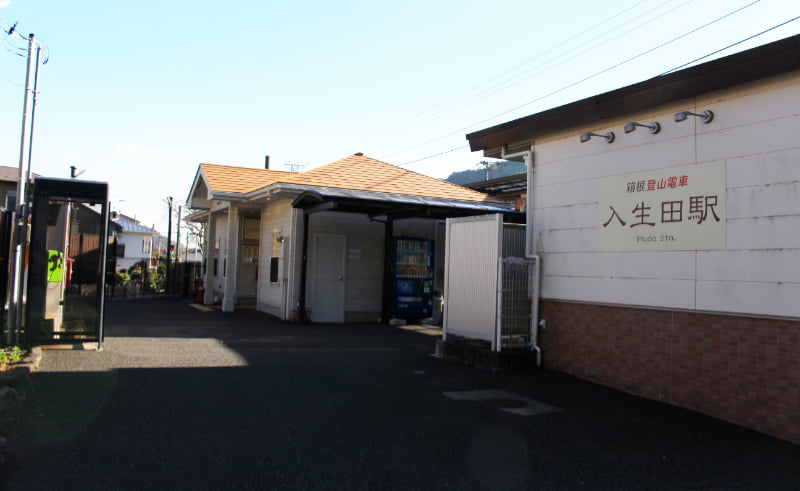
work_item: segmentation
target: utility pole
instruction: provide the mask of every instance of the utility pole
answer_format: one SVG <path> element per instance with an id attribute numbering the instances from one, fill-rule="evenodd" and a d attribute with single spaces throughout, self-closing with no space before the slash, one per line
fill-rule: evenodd
<path id="1" fill-rule="evenodd" d="M 32 152 L 33 132 L 33 120 L 38 74 L 39 56 L 41 48 L 36 42 L 34 34 L 30 34 L 28 38 L 27 63 L 21 131 L 16 208 L 13 216 L 15 224 L 15 233 L 12 240 L 13 268 L 10 283 L 11 287 L 8 300 L 9 309 L 6 344 L 15 346 L 19 341 L 19 334 L 23 327 L 24 321 L 24 304 L 26 283 L 24 258 L 26 254 L 27 238 L 27 220 L 28 184 L 30 180 L 30 169 Z M 25 170 L 25 164 L 27 156 L 27 174 Z M 34 48 L 35 50 L 35 68 L 34 65 Z"/>
<path id="2" fill-rule="evenodd" d="M 173 197 L 169 196 L 167 200 L 169 212 L 168 213 L 168 222 L 167 245 L 167 249 L 165 284 L 165 291 L 170 284 L 170 280 L 171 278 L 170 274 L 171 254 L 171 237 L 172 219 L 172 215 Z"/>
<path id="3" fill-rule="evenodd" d="M 483 166 L 484 168 L 484 180 L 487 181 L 489 180 L 490 170 L 493 170 L 497 168 L 497 165 L 494 163 L 486 161 L 482 161 L 478 163 L 478 166 Z"/>
<path id="4" fill-rule="evenodd" d="M 175 257 L 175 267 L 174 271 L 177 275 L 179 271 L 180 255 L 180 226 L 182 210 L 182 205 L 178 205 L 178 210 L 177 221 L 176 234 Z M 177 286 L 179 278 L 175 277 L 173 284 L 173 290 L 176 291 L 178 290 Z"/>

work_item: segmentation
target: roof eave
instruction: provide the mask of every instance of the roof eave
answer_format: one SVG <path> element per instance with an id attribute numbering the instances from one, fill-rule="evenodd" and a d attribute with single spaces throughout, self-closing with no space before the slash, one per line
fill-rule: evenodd
<path id="1" fill-rule="evenodd" d="M 186 222 L 206 222 L 209 215 L 210 211 L 206 209 L 199 209 L 184 216 L 183 219 Z"/>
<path id="2" fill-rule="evenodd" d="M 252 202 L 264 199 L 269 199 L 277 195 L 288 197 L 295 196 L 307 190 L 309 186 L 289 184 L 278 182 L 274 182 L 267 185 L 251 191 L 245 194 L 244 196 L 247 201 Z"/>
<path id="3" fill-rule="evenodd" d="M 210 192 L 209 195 L 209 200 L 212 201 L 219 200 L 217 201 L 236 202 L 243 202 L 247 200 L 246 196 L 242 193 L 230 192 Z"/>
<path id="4" fill-rule="evenodd" d="M 209 183 L 202 171 L 202 166 L 198 164 L 198 168 L 187 198 L 187 206 L 191 208 L 206 208 L 210 206 L 207 202 L 211 200 L 211 195 Z M 202 182 L 208 191 L 206 198 L 196 198 L 198 185 Z"/>

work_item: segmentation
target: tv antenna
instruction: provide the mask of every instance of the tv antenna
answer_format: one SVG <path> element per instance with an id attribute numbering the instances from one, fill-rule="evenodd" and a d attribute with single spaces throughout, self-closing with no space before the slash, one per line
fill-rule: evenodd
<path id="1" fill-rule="evenodd" d="M 305 165 L 307 164 L 302 164 L 294 162 L 291 162 L 287 164 L 291 172 L 295 173 L 299 173 L 301 168 L 306 166 Z"/>

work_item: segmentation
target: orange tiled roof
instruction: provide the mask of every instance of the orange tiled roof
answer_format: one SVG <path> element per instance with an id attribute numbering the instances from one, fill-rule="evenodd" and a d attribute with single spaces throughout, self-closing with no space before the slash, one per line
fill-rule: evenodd
<path id="1" fill-rule="evenodd" d="M 226 166 L 210 164 L 201 164 L 201 168 L 212 191 L 223 192 L 246 193 L 276 183 L 292 184 L 304 186 L 325 187 L 446 199 L 503 204 L 508 203 L 474 190 L 424 175 L 358 154 L 301 173 Z"/>
<path id="2" fill-rule="evenodd" d="M 296 174 L 290 172 L 253 168 L 238 167 L 212 164 L 202 163 L 200 167 L 211 191 L 220 192 L 245 193 L 251 191 L 275 182 L 285 175 L 292 176 Z"/>
<path id="3" fill-rule="evenodd" d="M 355 154 L 332 163 L 295 175 L 287 181 L 279 181 L 293 184 L 348 189 L 375 192 L 449 199 L 465 201 L 506 203 L 490 197 L 485 194 L 451 183 L 427 176 L 374 159 L 359 154 Z"/>

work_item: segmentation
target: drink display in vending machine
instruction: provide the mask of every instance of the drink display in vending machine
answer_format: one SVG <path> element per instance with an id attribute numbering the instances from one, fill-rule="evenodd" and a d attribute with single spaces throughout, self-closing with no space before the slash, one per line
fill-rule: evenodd
<path id="1" fill-rule="evenodd" d="M 394 278 L 394 286 L 392 306 L 392 315 L 396 318 L 428 318 L 433 316 L 433 273 L 434 269 L 433 258 L 433 241 L 428 239 L 412 238 L 394 238 L 394 259 L 392 267 Z"/>

